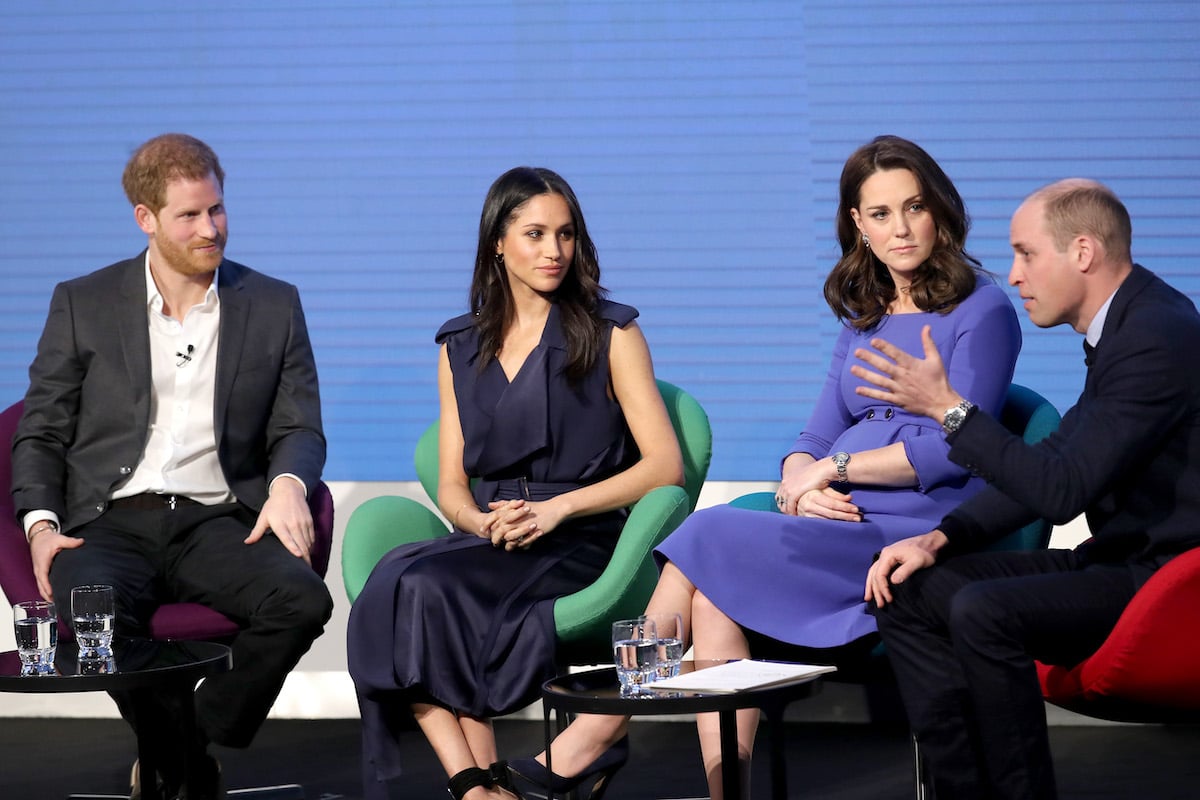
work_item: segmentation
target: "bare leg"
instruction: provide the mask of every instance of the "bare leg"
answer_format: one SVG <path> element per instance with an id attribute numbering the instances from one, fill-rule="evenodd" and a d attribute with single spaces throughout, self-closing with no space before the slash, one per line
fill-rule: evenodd
<path id="1" fill-rule="evenodd" d="M 626 733 L 629 718 L 607 715 L 581 715 L 551 743 L 553 772 L 565 778 L 579 774 Z M 690 632 L 692 596 L 696 588 L 676 566 L 668 562 L 662 573 L 646 609 L 646 613 L 677 612 L 682 615 L 685 635 Z M 545 766 L 545 752 L 537 755 L 537 761 Z"/>
<path id="2" fill-rule="evenodd" d="M 748 642 L 740 627 L 711 602 L 703 593 L 696 591 L 693 596 L 692 617 L 695 660 L 746 658 L 750 656 Z M 703 762 L 712 800 L 723 800 L 722 771 L 718 715 L 714 713 L 697 714 L 697 725 Z M 738 757 L 743 797 L 750 797 L 750 763 L 759 717 L 758 709 L 741 709 L 736 712 L 738 749 Z"/>
<path id="3" fill-rule="evenodd" d="M 695 585 L 672 563 L 668 562 L 662 572 L 646 608 L 646 614 L 674 612 L 681 614 L 686 638 L 690 638 L 693 608 L 693 596 L 697 591 Z M 690 642 L 685 641 L 685 650 Z"/>
<path id="4" fill-rule="evenodd" d="M 432 747 L 448 778 L 463 770 L 472 767 L 487 768 L 493 760 L 496 748 L 489 721 L 457 716 L 452 712 L 442 707 L 429 704 L 413 704 L 412 710 L 420 728 Z M 495 800 L 512 796 L 500 790 L 477 787 L 464 794 L 464 800 Z M 482 748 L 484 760 L 478 760 L 474 750 L 476 746 Z"/>
<path id="5" fill-rule="evenodd" d="M 498 760 L 497 746 L 491 719 L 480 718 L 459 714 L 456 719 L 478 767 L 486 767 Z"/>

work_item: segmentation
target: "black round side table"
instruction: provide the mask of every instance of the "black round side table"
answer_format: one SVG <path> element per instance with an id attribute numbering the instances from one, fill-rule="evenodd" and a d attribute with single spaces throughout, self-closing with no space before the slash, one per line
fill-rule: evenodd
<path id="1" fill-rule="evenodd" d="M 190 732 L 195 724 L 190 698 L 197 682 L 202 678 L 228 671 L 233 663 L 229 646 L 210 642 L 157 641 L 117 638 L 113 644 L 114 655 L 111 663 L 80 662 L 75 642 L 60 642 L 56 650 L 54 675 L 21 676 L 19 656 L 15 651 L 0 652 L 0 692 L 45 693 L 124 690 L 133 693 L 135 718 L 151 712 L 152 706 L 147 700 L 153 692 L 177 693 L 180 698 L 179 708 L 184 709 L 183 729 Z M 139 724 L 135 721 L 139 762 L 143 775 L 155 775 L 154 752 L 150 741 L 153 725 Z M 142 788 L 144 800 L 160 800 L 156 780 L 146 780 Z"/>
<path id="2" fill-rule="evenodd" d="M 553 770 L 549 753 L 551 739 L 550 711 L 568 714 L 599 714 L 629 716 L 686 714 L 716 712 L 719 716 L 724 797 L 734 800 L 741 799 L 741 785 L 737 755 L 736 710 L 746 708 L 759 708 L 767 718 L 773 800 L 787 800 L 783 742 L 783 712 L 790 703 L 819 693 L 823 684 L 819 675 L 802 681 L 725 693 L 678 692 L 666 693 L 649 692 L 630 697 L 622 697 L 614 668 L 604 668 L 560 676 L 545 683 L 542 688 L 547 768 Z M 681 666 L 681 674 L 724 663 L 724 661 L 685 661 Z"/>

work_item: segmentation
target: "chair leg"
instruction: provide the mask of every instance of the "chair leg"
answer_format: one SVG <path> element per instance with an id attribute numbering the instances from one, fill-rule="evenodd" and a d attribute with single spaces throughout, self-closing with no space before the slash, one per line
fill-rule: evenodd
<path id="1" fill-rule="evenodd" d="M 916 800 L 932 800 L 932 795 L 928 786 L 920 747 L 915 735 L 910 735 L 913 757 L 915 794 Z"/>

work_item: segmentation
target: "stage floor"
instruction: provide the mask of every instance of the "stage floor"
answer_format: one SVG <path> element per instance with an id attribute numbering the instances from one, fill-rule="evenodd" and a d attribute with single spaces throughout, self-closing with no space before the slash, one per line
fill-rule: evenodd
<path id="1" fill-rule="evenodd" d="M 1062 800 L 1192 799 L 1200 782 L 1200 727 L 1054 726 L 1051 733 Z M 125 792 L 134 752 L 134 738 L 120 720 L 8 718 L 0 723 L 0 799 L 58 800 L 73 792 Z M 907 732 L 892 725 L 788 723 L 786 737 L 790 797 L 829 800 L 883 800 L 913 797 Z M 302 783 L 310 800 L 354 800 L 361 797 L 357 720 L 269 720 L 250 750 L 213 749 L 222 763 L 229 788 L 284 783 Z M 689 723 L 637 721 L 631 727 L 633 756 L 606 796 L 615 800 L 648 800 L 704 796 L 705 792 L 693 727 Z M 408 772 L 391 793 L 396 800 L 446 800 L 445 779 L 424 740 L 415 729 L 402 738 Z M 541 748 L 541 721 L 499 720 L 495 726 L 503 755 L 520 756 Z M 764 746 L 755 759 L 755 786 L 763 797 L 769 787 Z"/>

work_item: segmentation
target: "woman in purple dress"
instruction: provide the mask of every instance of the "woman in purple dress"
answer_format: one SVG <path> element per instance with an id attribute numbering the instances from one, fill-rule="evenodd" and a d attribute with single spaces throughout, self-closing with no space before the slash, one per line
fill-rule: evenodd
<path id="1" fill-rule="evenodd" d="M 853 153 L 841 175 L 837 231 L 843 254 L 825 282 L 825 299 L 844 326 L 836 343 L 828 376 L 807 427 L 784 457 L 776 500 L 779 513 L 718 506 L 695 513 L 655 551 L 663 571 L 646 613 L 680 612 L 691 631 L 695 659 L 747 658 L 751 655 L 746 632 L 805 648 L 833 648 L 859 641 L 876 630 L 863 600 L 864 580 L 874 554 L 889 543 L 934 528 L 945 514 L 985 484 L 949 461 L 943 430 L 929 420 L 855 394 L 860 381 L 850 374 L 854 350 L 880 335 L 911 352 L 921 352 L 921 330 L 929 327 L 955 381 L 961 381 L 992 415 L 1000 412 L 1020 348 L 1019 323 L 1007 296 L 964 249 L 969 222 L 961 196 L 935 161 L 917 145 L 896 137 L 880 137 Z M 554 742 L 553 762 L 559 775 L 547 774 L 541 757 L 511 762 L 512 769 L 542 784 L 562 786 L 595 771 L 591 766 L 624 733 L 623 719 L 582 717 Z M 712 799 L 722 797 L 718 723 L 713 713 L 698 717 L 702 753 Z M 749 762 L 758 715 L 753 709 L 738 714 L 739 757 Z"/>
<path id="2" fill-rule="evenodd" d="M 512 798 L 489 719 L 533 703 L 543 682 L 555 675 L 553 601 L 591 584 L 608 563 L 629 506 L 654 487 L 683 483 L 682 455 L 655 380 L 648 348 L 633 308 L 604 300 L 596 255 L 574 193 L 562 178 L 549 170 L 519 167 L 497 178 L 484 202 L 471 295 L 471 312 L 446 322 L 438 332 L 440 413 L 438 506 L 455 527 L 448 537 L 397 547 L 378 563 L 353 607 L 348 627 L 348 656 L 363 718 L 365 798 L 387 798 L 386 780 L 399 774 L 397 730 L 414 717 L 446 772 L 453 798 Z"/>

